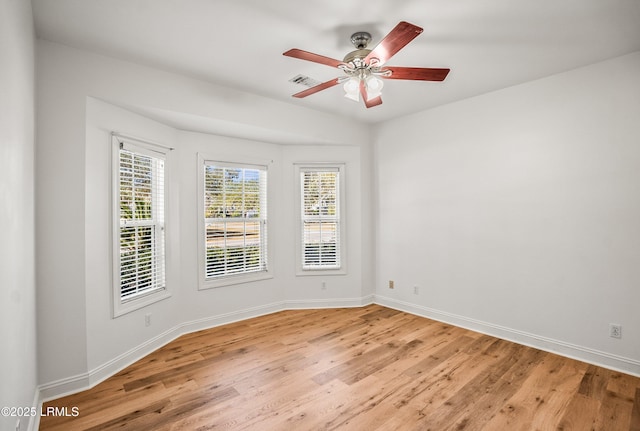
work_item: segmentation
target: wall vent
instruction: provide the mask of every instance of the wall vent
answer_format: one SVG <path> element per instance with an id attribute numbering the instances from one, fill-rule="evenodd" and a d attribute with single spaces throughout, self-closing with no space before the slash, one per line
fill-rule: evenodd
<path id="1" fill-rule="evenodd" d="M 320 84 L 320 82 L 311 78 L 307 76 L 301 75 L 297 75 L 288 81 L 296 84 L 300 84 L 309 87 L 313 87 Z"/>

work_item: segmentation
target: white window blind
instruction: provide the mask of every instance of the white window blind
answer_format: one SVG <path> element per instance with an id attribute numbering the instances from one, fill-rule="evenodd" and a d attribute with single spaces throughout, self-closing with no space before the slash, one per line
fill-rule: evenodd
<path id="1" fill-rule="evenodd" d="M 120 143 L 118 179 L 119 224 L 118 228 L 119 246 L 119 295 L 122 303 L 156 291 L 165 289 L 165 201 L 164 154 L 126 143 Z"/>
<path id="2" fill-rule="evenodd" d="M 340 171 L 336 168 L 305 168 L 300 170 L 301 194 L 302 260 L 302 268 L 306 270 L 313 269 L 339 269 L 341 265 L 340 251 L 340 198 L 339 194 Z"/>
<path id="3" fill-rule="evenodd" d="M 205 161 L 204 168 L 204 233 L 205 255 L 204 276 L 205 280 L 212 280 L 235 275 L 267 271 L 267 171 L 265 166 L 247 166 Z"/>

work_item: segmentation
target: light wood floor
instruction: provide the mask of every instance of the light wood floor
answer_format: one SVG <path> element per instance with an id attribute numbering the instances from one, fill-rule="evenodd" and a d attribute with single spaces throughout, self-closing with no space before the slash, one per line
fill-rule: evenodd
<path id="1" fill-rule="evenodd" d="M 40 430 L 288 430 L 419 430 L 444 431 L 461 430 L 532 431 L 567 430 L 640 431 L 640 378 L 630 376 L 376 305 L 360 308 L 286 311 L 183 336 L 87 391 L 53 401 L 44 406 L 78 407 L 79 417 L 42 417 Z"/>

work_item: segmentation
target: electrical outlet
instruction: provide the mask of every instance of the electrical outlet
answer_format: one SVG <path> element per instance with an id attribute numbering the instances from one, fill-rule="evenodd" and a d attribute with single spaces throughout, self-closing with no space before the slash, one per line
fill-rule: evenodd
<path id="1" fill-rule="evenodd" d="M 415 285 L 413 287 L 413 293 L 416 295 L 420 294 L 419 293 L 419 286 Z"/>
<path id="2" fill-rule="evenodd" d="M 394 289 L 394 282 L 393 280 L 389 280 L 388 284 L 389 288 L 390 289 Z"/>
<path id="3" fill-rule="evenodd" d="M 321 290 L 326 290 L 327 288 L 326 286 L 326 282 L 324 281 L 322 281 L 321 284 Z"/>
<path id="4" fill-rule="evenodd" d="M 609 333 L 610 337 L 617 338 L 621 338 L 622 336 L 622 332 L 621 334 L 622 329 L 620 324 L 615 324 L 611 323 L 609 329 Z"/>
<path id="5" fill-rule="evenodd" d="M 145 326 L 147 326 L 147 327 L 151 325 L 151 313 L 145 315 Z"/>

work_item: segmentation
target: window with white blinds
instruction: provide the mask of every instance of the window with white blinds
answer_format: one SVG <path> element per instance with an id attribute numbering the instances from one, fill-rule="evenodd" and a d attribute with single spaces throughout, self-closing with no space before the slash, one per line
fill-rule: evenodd
<path id="1" fill-rule="evenodd" d="M 341 269 L 341 248 L 340 167 L 302 167 L 300 171 L 301 211 L 301 261 L 303 270 L 326 269 Z"/>
<path id="2" fill-rule="evenodd" d="M 260 273 L 268 271 L 267 246 L 267 166 L 241 165 L 209 161 L 204 161 L 203 173 L 204 227 L 202 231 L 204 243 L 204 282 L 240 275 Z"/>
<path id="3" fill-rule="evenodd" d="M 155 151 L 145 146 L 138 146 L 133 143 L 118 140 L 116 182 L 115 180 L 116 226 L 115 253 L 116 265 L 115 276 L 117 280 L 117 299 L 123 304 L 166 289 L 165 272 L 165 153 L 159 150 Z"/>

